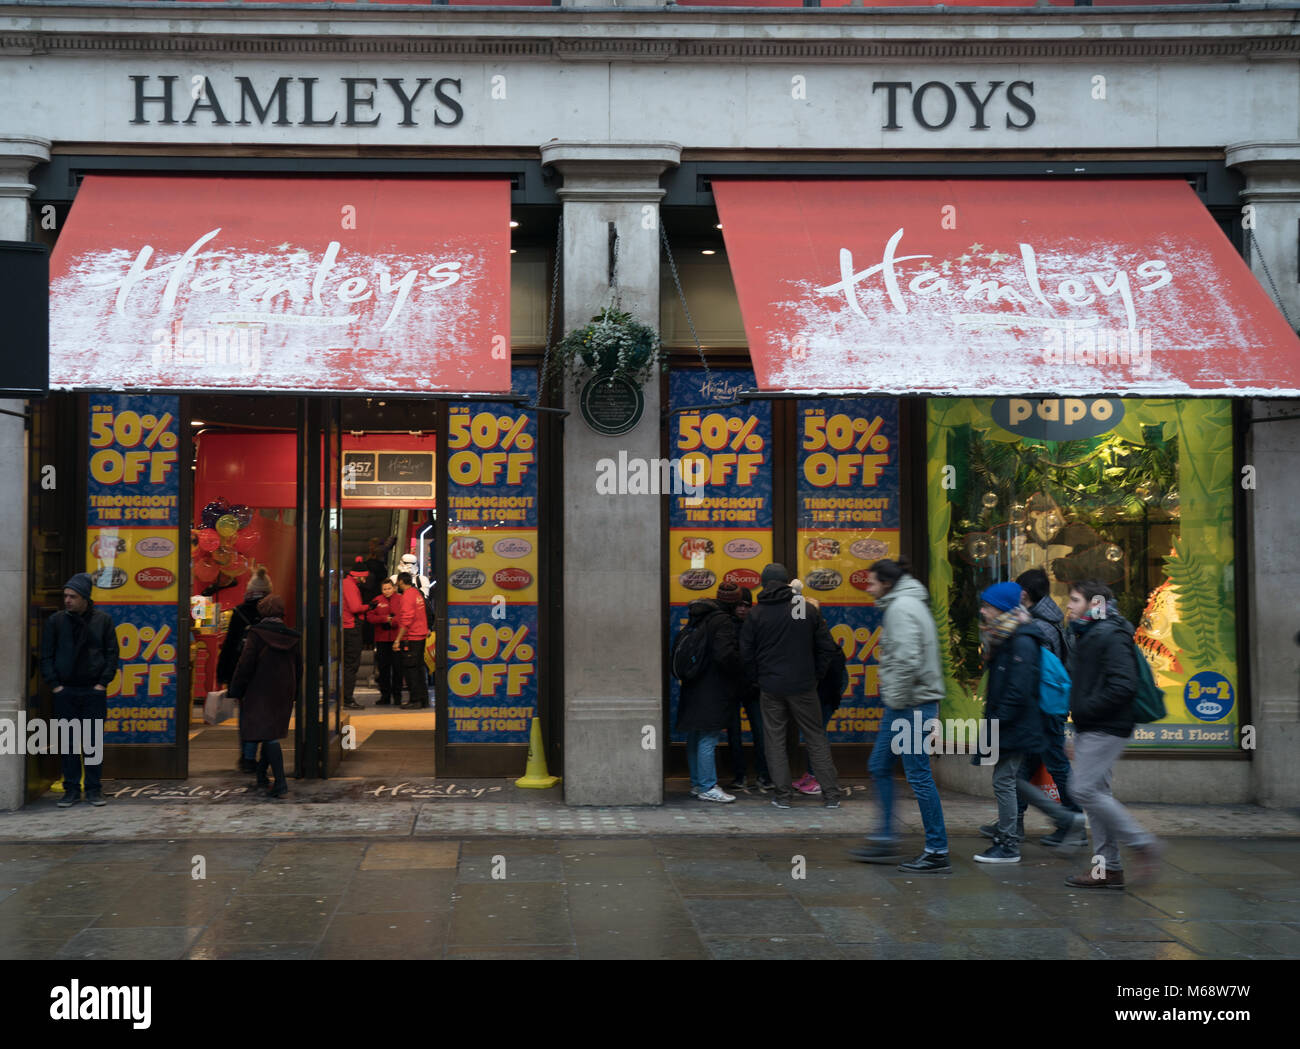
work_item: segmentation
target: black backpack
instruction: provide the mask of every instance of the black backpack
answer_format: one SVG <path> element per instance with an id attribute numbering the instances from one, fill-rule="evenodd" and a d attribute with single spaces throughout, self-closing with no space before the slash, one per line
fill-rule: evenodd
<path id="1" fill-rule="evenodd" d="M 674 642 L 671 658 L 672 673 L 680 682 L 691 682 L 701 677 L 707 669 L 709 662 L 709 633 L 707 625 L 709 616 L 690 621 L 679 633 Z"/>
<path id="2" fill-rule="evenodd" d="M 416 590 L 420 593 L 424 607 L 426 616 L 426 625 L 429 631 L 433 631 L 435 627 L 435 611 L 432 598 L 424 593 L 417 584 Z"/>

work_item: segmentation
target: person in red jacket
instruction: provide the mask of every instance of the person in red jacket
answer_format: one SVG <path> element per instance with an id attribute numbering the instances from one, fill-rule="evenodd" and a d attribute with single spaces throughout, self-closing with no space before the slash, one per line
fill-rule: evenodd
<path id="1" fill-rule="evenodd" d="M 398 576 L 399 606 L 398 631 L 392 643 L 392 651 L 401 653 L 403 673 L 410 696 L 409 702 L 402 704 L 403 708 L 425 708 L 429 706 L 427 681 L 425 672 L 424 651 L 428 630 L 424 599 L 411 574 L 403 571 Z"/>
<path id="2" fill-rule="evenodd" d="M 363 640 L 362 620 L 367 610 L 367 606 L 361 595 L 361 586 L 368 578 L 368 571 L 358 558 L 357 563 L 344 579 L 342 585 L 343 669 L 343 704 L 345 708 L 356 710 L 364 708 L 354 700 L 355 683 L 360 663 Z"/>
<path id="3" fill-rule="evenodd" d="M 381 583 L 381 593 L 370 602 L 365 618 L 372 626 L 374 632 L 375 650 L 379 688 L 381 696 L 376 705 L 395 705 L 400 701 L 402 678 L 398 653 L 394 651 L 392 643 L 396 637 L 398 629 L 399 596 L 394 584 L 386 580 Z"/>

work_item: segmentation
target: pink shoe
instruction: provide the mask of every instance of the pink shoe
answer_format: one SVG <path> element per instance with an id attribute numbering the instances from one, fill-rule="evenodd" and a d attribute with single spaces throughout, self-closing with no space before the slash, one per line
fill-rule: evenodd
<path id="1" fill-rule="evenodd" d="M 809 773 L 804 776 L 798 783 L 793 784 L 794 788 L 804 795 L 819 795 L 822 793 L 819 785 L 815 778 Z"/>

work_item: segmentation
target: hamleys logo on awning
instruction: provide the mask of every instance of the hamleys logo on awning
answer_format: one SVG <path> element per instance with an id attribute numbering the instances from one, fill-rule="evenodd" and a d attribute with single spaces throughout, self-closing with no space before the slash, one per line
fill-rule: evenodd
<path id="1" fill-rule="evenodd" d="M 952 319 L 965 327 L 1075 327 L 1099 323 L 1100 317 L 1058 316 L 1058 310 L 1099 306 L 1112 296 L 1122 305 L 1128 329 L 1137 328 L 1135 293 L 1149 293 L 1172 283 L 1173 278 L 1164 259 L 1147 259 L 1135 265 L 1133 279 L 1126 268 L 1048 274 L 1041 271 L 1038 257 L 1031 244 L 1018 243 L 1018 266 L 1007 267 L 1017 256 L 995 250 L 987 251 L 982 243 L 973 243 L 962 255 L 931 264 L 910 276 L 898 264 L 935 257 L 931 254 L 897 255 L 905 230 L 901 226 L 889 239 L 879 262 L 857 271 L 852 253 L 847 247 L 839 250 L 840 281 L 815 289 L 820 295 L 843 296 L 849 309 L 864 320 L 870 320 L 859 297 L 859 286 L 878 278 L 895 313 L 908 314 L 910 307 L 936 296 L 1019 308 L 992 312 L 957 312 Z M 1008 267 L 1016 283 L 993 278 L 1007 276 Z M 1038 304 L 1050 312 L 1033 312 Z M 1028 295 L 1015 287 L 1021 281 Z"/>
<path id="2" fill-rule="evenodd" d="M 115 312 L 125 317 L 128 307 L 156 305 L 156 312 L 165 316 L 175 311 L 183 293 L 227 299 L 234 310 L 209 314 L 211 323 L 254 322 L 349 327 L 370 312 L 388 307 L 380 332 L 396 325 L 414 290 L 439 291 L 460 282 L 464 263 L 457 259 L 437 260 L 427 256 L 365 256 L 363 267 L 353 268 L 339 241 L 330 241 L 321 254 L 285 243 L 256 253 L 210 245 L 222 231 L 219 226 L 201 235 L 179 257 L 150 266 L 155 253 L 152 245 L 141 246 L 124 275 L 86 282 L 116 289 Z"/>

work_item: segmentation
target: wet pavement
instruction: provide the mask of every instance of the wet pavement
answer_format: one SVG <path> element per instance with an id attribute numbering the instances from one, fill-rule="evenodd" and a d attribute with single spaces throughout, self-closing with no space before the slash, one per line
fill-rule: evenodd
<path id="1" fill-rule="evenodd" d="M 260 835 L 105 841 L 29 840 L 0 844 L 0 959 L 430 958 L 607 959 L 1272 959 L 1300 957 L 1300 838 L 1173 837 L 1157 882 L 1123 891 L 1070 889 L 1063 878 L 1086 867 L 1086 855 L 1066 857 L 1029 843 L 1020 865 L 990 866 L 971 862 L 984 840 L 972 833 L 952 834 L 953 873 L 921 876 L 847 860 L 856 834 L 657 834 L 418 837 L 404 833 L 329 840 Z M 6 817 L 0 833 L 17 825 Z"/>

